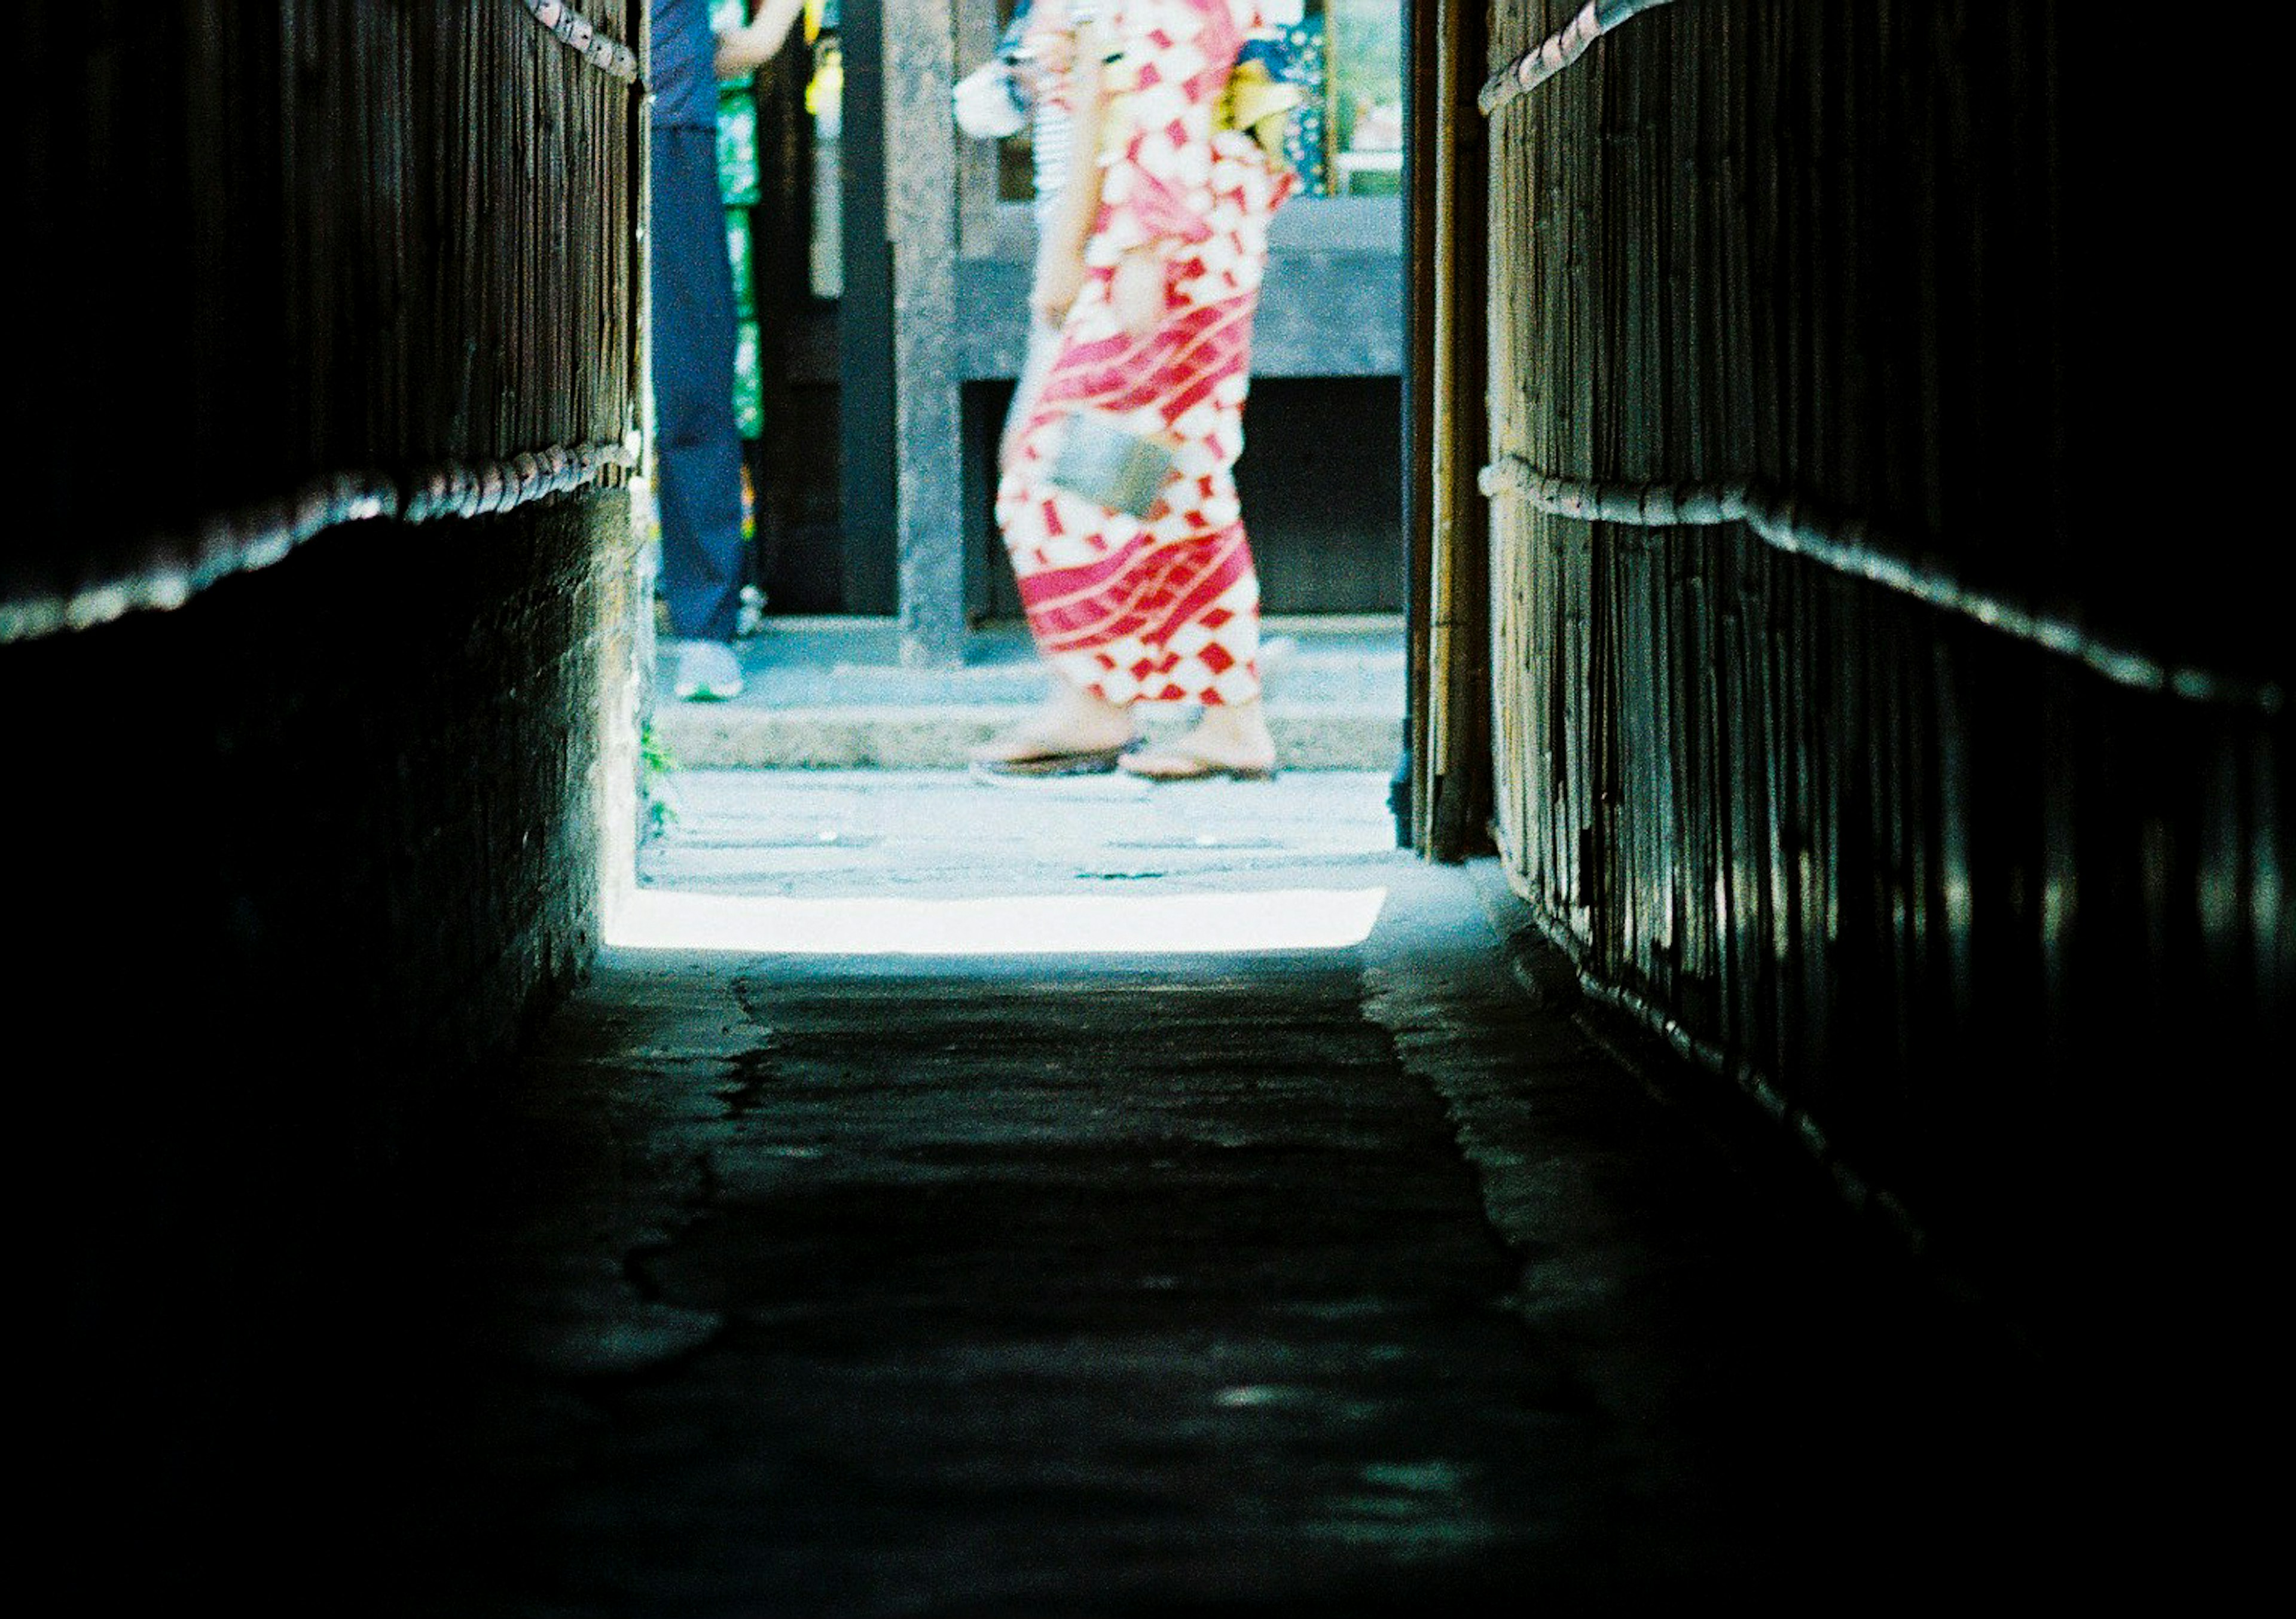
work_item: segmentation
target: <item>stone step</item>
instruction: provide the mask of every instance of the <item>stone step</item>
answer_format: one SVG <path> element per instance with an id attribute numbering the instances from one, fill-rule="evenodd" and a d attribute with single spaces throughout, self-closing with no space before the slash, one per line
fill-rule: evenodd
<path id="1" fill-rule="evenodd" d="M 775 707 L 734 704 L 668 703 L 655 710 L 653 740 L 676 767 L 692 769 L 878 768 L 908 770 L 964 767 L 969 750 L 1013 722 L 1023 706 L 1005 702 Z M 1384 705 L 1283 707 L 1270 700 L 1267 715 L 1283 768 L 1302 770 L 1392 770 L 1403 744 L 1403 722 L 1399 708 Z M 1145 725 L 1151 735 L 1179 727 Z"/>
<path id="2" fill-rule="evenodd" d="M 973 747 L 1009 725 L 1042 698 L 1046 680 L 1021 631 L 980 634 L 963 668 L 916 669 L 899 665 L 898 629 L 887 620 L 784 618 L 738 643 L 748 690 L 730 702 L 680 702 L 669 697 L 666 658 L 647 707 L 651 739 L 675 767 L 688 769 L 960 769 Z M 1263 646 L 1267 711 L 1282 769 L 1393 771 L 1403 746 L 1406 681 L 1400 626 L 1390 619 L 1269 619 Z M 1142 731 L 1151 738 L 1175 733 L 1193 722 L 1192 707 L 1144 707 Z"/>

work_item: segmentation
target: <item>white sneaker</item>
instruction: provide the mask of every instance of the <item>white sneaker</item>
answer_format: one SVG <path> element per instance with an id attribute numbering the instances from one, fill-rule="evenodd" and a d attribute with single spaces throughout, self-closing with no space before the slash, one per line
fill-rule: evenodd
<path id="1" fill-rule="evenodd" d="M 720 701 L 738 697 L 745 688 L 740 661 L 731 647 L 716 642 L 686 640 L 675 642 L 676 673 L 673 689 L 676 697 L 682 700 Z"/>

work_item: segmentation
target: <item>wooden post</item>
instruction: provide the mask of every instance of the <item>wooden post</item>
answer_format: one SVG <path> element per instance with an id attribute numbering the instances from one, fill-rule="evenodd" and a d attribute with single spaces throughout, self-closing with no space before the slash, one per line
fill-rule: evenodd
<path id="1" fill-rule="evenodd" d="M 1463 68 L 1483 60 L 1482 11 L 1454 0 L 1423 0 L 1414 14 L 1412 90 L 1432 92 L 1432 106 L 1414 109 L 1413 249 L 1416 282 L 1412 325 L 1414 411 L 1412 487 L 1421 503 L 1412 520 L 1414 843 L 1423 854 L 1455 861 L 1484 849 L 1490 795 L 1487 527 L 1474 478 L 1485 447 L 1483 389 L 1485 327 L 1474 316 L 1485 308 L 1485 132 Z"/>
<path id="2" fill-rule="evenodd" d="M 960 396 L 955 360 L 957 135 L 951 111 L 954 55 L 947 0 L 883 0 L 884 121 L 889 233 L 892 252 L 896 519 L 901 661 L 909 667 L 946 667 L 961 663 L 965 639 Z"/>

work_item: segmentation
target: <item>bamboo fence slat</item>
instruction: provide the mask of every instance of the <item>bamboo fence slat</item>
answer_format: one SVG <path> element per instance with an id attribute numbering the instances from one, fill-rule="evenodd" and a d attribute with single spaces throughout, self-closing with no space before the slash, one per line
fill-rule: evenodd
<path id="1" fill-rule="evenodd" d="M 2109 51 L 2068 52 L 2069 35 L 2108 26 L 2049 4 L 1838 6 L 1826 0 L 1707 0 L 1656 8 L 1600 42 L 1541 54 L 1587 7 L 1504 0 L 1493 10 L 1488 114 L 1490 498 L 1497 835 L 1505 870 L 1597 993 L 1726 1072 L 1814 1145 L 1845 1187 L 1912 1234 L 1979 1237 L 2046 1172 L 2061 1198 L 2096 1190 L 2052 1142 L 2068 1114 L 2137 1130 L 2141 1098 L 2080 1088 L 2088 1065 L 2285 1043 L 2296 986 L 2292 967 L 2285 645 L 2238 635 L 2256 615 L 2209 615 L 2204 585 L 2149 562 L 2141 504 L 2102 535 L 2118 446 L 2095 439 L 2067 360 L 2112 334 L 2070 325 L 2095 312 L 2068 290 L 2083 195 L 2063 133 L 2073 91 Z M 1988 1262 L 2040 1269 L 2046 1256 L 2030 1222 Z"/>
<path id="2" fill-rule="evenodd" d="M 33 331 L 20 387 L 42 419 L 27 511 L 0 557 L 0 640 L 52 633 L 180 601 L 226 573 L 263 564 L 324 529 L 348 520 L 476 514 L 622 476 L 636 455 L 641 94 L 628 0 L 422 6 L 298 0 L 255 12 L 212 0 L 156 7 L 101 0 L 80 8 L 36 8 L 29 49 L 44 64 L 24 112 L 53 134 L 23 146 L 30 306 L 99 313 Z"/>

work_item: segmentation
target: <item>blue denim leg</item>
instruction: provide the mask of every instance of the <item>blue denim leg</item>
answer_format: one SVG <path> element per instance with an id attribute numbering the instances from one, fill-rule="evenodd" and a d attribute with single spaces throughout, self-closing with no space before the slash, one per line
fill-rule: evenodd
<path id="1" fill-rule="evenodd" d="M 657 127 L 651 131 L 652 196 L 651 219 L 652 337 L 661 546 L 661 581 L 673 636 L 730 642 L 734 638 L 747 559 L 742 527 L 742 446 L 734 410 L 735 311 L 713 130 Z"/>

